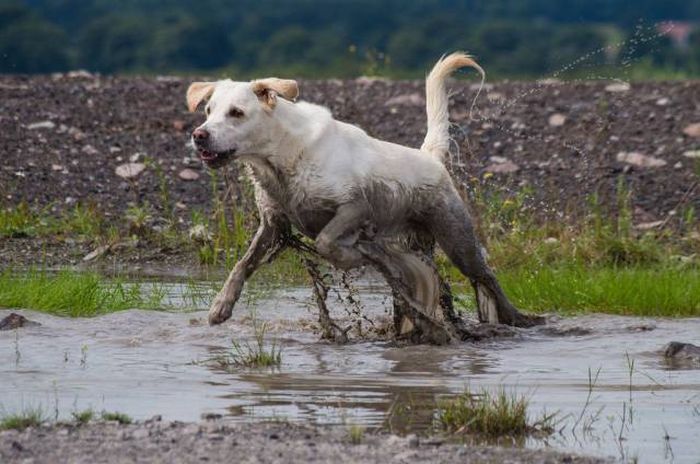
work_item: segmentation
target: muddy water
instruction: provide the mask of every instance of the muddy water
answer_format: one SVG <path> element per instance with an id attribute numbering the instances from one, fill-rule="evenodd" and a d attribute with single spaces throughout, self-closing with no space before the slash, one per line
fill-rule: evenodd
<path id="1" fill-rule="evenodd" d="M 436 399 L 463 391 L 465 387 L 495 389 L 501 386 L 530 396 L 532 415 L 557 411 L 560 431 L 545 441 L 531 439 L 518 445 L 533 447 L 552 446 L 592 454 L 651 462 L 700 462 L 700 368 L 666 363 L 659 351 L 670 340 L 700 343 L 700 319 L 671 320 L 592 316 L 563 319 L 546 327 L 527 331 L 512 339 L 445 347 L 415 346 L 400 348 L 385 342 L 361 342 L 340 346 L 320 342 L 310 328 L 314 320 L 308 289 L 290 289 L 247 300 L 237 308 L 233 321 L 218 327 L 207 327 L 204 312 L 159 312 L 134 310 L 88 319 L 63 319 L 29 311 L 20 311 L 41 326 L 0 333 L 0 405 L 9 412 L 29 406 L 41 406 L 49 416 L 69 417 L 72 411 L 88 408 L 123 412 L 141 420 L 160 413 L 164 418 L 191 421 L 213 412 L 233 421 L 286 420 L 325 424 L 360 424 L 399 432 L 424 431 L 431 428 Z M 231 338 L 241 341 L 252 340 L 251 311 L 270 323 L 269 338 L 276 338 L 283 349 L 280 369 L 224 371 L 204 361 L 230 346 Z M 388 300 L 379 288 L 363 288 L 364 309 L 376 320 L 388 314 Z M 170 303 L 177 303 L 184 289 L 170 285 Z M 337 317 L 346 317 L 344 310 L 336 308 Z M 0 309 L 0 318 L 10 312 Z"/>

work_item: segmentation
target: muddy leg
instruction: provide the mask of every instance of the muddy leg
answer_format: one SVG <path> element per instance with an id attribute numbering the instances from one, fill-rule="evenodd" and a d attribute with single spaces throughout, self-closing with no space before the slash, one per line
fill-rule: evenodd
<path id="1" fill-rule="evenodd" d="M 476 294 L 479 321 L 494 324 L 504 324 L 521 327 L 526 327 L 545 322 L 543 318 L 522 314 L 509 301 L 499 284 L 494 274 L 487 264 L 482 253 L 469 216 L 466 209 L 458 195 L 454 191 L 454 195 L 445 200 L 445 204 L 434 217 L 434 234 L 442 249 L 465 276 L 469 278 Z"/>
<path id="2" fill-rule="evenodd" d="M 304 264 L 312 280 L 313 291 L 317 306 L 319 310 L 319 322 L 322 332 L 322 338 L 340 343 L 348 343 L 348 338 L 347 333 L 352 326 L 343 329 L 336 324 L 331 318 L 326 303 L 328 292 L 328 287 L 324 281 L 323 277 L 319 271 L 317 263 L 308 258 L 304 258 Z"/>
<path id="3" fill-rule="evenodd" d="M 284 223 L 270 218 L 262 217 L 259 227 L 245 255 L 238 261 L 229 275 L 224 285 L 215 298 L 211 305 L 208 316 L 209 323 L 213 325 L 222 323 L 231 317 L 233 308 L 240 296 L 245 282 L 262 263 L 271 261 L 285 246 L 284 235 L 286 231 Z"/>
<path id="4" fill-rule="evenodd" d="M 439 280 L 436 272 L 419 257 L 409 253 L 394 250 L 383 244 L 371 241 L 358 242 L 357 248 L 367 260 L 379 270 L 391 288 L 394 299 L 394 320 L 397 337 L 410 339 L 414 343 L 446 344 L 459 337 L 444 319 L 439 307 Z"/>

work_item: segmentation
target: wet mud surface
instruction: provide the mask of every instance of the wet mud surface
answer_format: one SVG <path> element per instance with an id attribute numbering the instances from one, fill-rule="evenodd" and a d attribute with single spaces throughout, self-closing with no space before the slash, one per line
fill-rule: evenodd
<path id="1" fill-rule="evenodd" d="M 253 301 L 244 296 L 230 323 L 208 327 L 205 312 L 180 313 L 132 310 L 89 319 L 63 319 L 29 311 L 13 311 L 41 324 L 0 333 L 0 396 L 5 410 L 18 410 L 24 405 L 40 406 L 66 420 L 72 411 L 87 409 L 124 412 L 140 422 L 160 414 L 164 421 L 195 422 L 207 417 L 220 417 L 216 423 L 254 434 L 255 426 L 241 425 L 274 421 L 323 428 L 328 437 L 346 436 L 349 425 L 365 426 L 369 433 L 435 435 L 435 410 L 440 399 L 463 391 L 467 385 L 473 390 L 504 388 L 530 397 L 533 417 L 557 411 L 558 431 L 545 440 L 531 438 L 514 444 L 529 450 L 548 449 L 625 460 L 637 457 L 642 462 L 696 462 L 700 447 L 700 368 L 691 364 L 677 364 L 664 358 L 665 345 L 672 340 L 700 344 L 700 319 L 647 319 L 592 315 L 550 321 L 546 326 L 518 330 L 513 336 L 474 343 L 460 343 L 447 346 L 401 346 L 371 339 L 338 345 L 320 341 L 309 289 L 285 289 Z M 232 338 L 240 343 L 253 342 L 252 314 L 269 324 L 268 343 L 274 340 L 282 350 L 281 367 L 264 369 L 224 368 L 206 361 L 230 348 Z M 390 301 L 382 289 L 362 288 L 367 315 L 376 322 L 389 317 Z M 59 430 L 26 432 L 30 450 L 34 438 L 67 442 L 69 437 L 99 432 L 63 432 Z M 341 307 L 333 306 L 330 311 L 342 323 L 347 315 Z M 447 448 L 445 459 L 454 459 L 458 448 Z M 121 434 L 123 429 L 115 428 L 107 433 Z M 375 458 L 358 454 L 358 461 Z M 0 311 L 0 319 L 11 312 Z M 176 298 L 178 287 L 170 288 Z M 389 440 L 383 435 L 375 440 Z"/>

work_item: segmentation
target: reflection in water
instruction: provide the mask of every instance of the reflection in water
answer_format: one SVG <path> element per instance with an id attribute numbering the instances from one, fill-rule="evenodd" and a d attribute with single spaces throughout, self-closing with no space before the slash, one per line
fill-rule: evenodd
<path id="1" fill-rule="evenodd" d="M 56 402 L 61 416 L 67 419 L 72 411 L 89 407 L 123 412 L 141 420 L 160 413 L 167 419 L 197 420 L 204 414 L 220 414 L 230 421 L 283 420 L 325 424 L 357 424 L 403 433 L 425 431 L 432 426 L 436 402 L 443 396 L 462 392 L 467 385 L 474 389 L 503 387 L 530 396 L 532 414 L 559 411 L 562 433 L 551 436 L 546 443 L 528 439 L 525 446 L 555 446 L 583 452 L 629 458 L 638 457 L 643 462 L 692 462 L 700 453 L 700 369 L 686 365 L 678 369 L 662 360 L 659 351 L 670 339 L 700 344 L 700 319 L 650 320 L 603 316 L 589 316 L 563 320 L 548 328 L 525 331 L 519 339 L 442 347 L 422 346 L 397 347 L 389 343 L 375 341 L 338 346 L 324 343 L 306 328 L 315 316 L 306 310 L 307 289 L 278 292 L 273 300 L 260 300 L 253 306 L 259 317 L 272 322 L 270 337 L 276 337 L 282 345 L 282 366 L 276 370 L 244 370 L 226 373 L 201 362 L 214 353 L 231 346 L 231 338 L 244 342 L 253 338 L 248 308 L 239 307 L 230 325 L 207 327 L 204 313 L 169 313 L 132 310 L 91 319 L 62 319 L 25 311 L 23 315 L 43 325 L 0 334 L 0 404 L 8 411 L 39 404 L 52 411 Z M 364 306 L 382 316 L 386 303 L 382 292 L 368 298 L 363 293 Z M 588 370 L 601 372 L 591 390 Z M 590 389 L 590 404 L 584 407 Z M 0 310 L 0 318 L 9 312 Z"/>

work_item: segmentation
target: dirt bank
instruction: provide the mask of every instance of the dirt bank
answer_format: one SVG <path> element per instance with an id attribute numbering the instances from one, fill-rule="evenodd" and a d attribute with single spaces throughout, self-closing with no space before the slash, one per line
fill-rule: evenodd
<path id="1" fill-rule="evenodd" d="M 0 460 L 7 463 L 31 462 L 40 463 L 64 462 L 79 463 L 174 462 L 307 463 L 311 462 L 384 463 L 390 462 L 431 463 L 465 462 L 482 463 L 502 462 L 513 463 L 598 463 L 606 460 L 546 450 L 542 451 L 450 444 L 439 438 L 421 439 L 415 436 L 399 437 L 394 435 L 363 433 L 358 444 L 353 444 L 347 427 L 315 427 L 286 424 L 262 424 L 224 425 L 216 421 L 201 423 L 164 422 L 155 420 L 129 425 L 120 425 L 116 423 L 96 423 L 83 426 L 61 425 L 31 428 L 22 432 L 12 431 L 0 432 Z"/>
<path id="2" fill-rule="evenodd" d="M 663 219 L 680 201 L 697 178 L 697 160 L 686 153 L 700 148 L 700 139 L 685 128 L 700 121 L 700 81 L 659 83 L 633 83 L 628 90 L 607 86 L 605 82 L 557 83 L 498 83 L 486 89 L 477 101 L 474 121 L 468 118 L 468 107 L 476 92 L 474 86 L 463 82 L 455 83 L 451 107 L 460 154 L 454 161 L 465 164 L 468 175 L 480 178 L 488 171 L 496 172 L 490 183 L 515 187 L 532 186 L 532 200 L 542 215 L 574 212 L 586 205 L 586 197 L 598 190 L 608 199 L 618 176 L 625 173 L 633 191 L 639 220 Z M 18 77 L 0 76 L 0 146 L 3 150 L 0 177 L 3 204 L 15 204 L 22 200 L 60 208 L 78 201 L 94 202 L 109 215 L 117 215 L 131 202 L 148 201 L 157 208 L 163 208 L 162 181 L 167 185 L 173 204 L 180 203 L 175 214 L 188 219 L 192 208 L 207 208 L 211 203 L 211 178 L 186 147 L 190 132 L 203 118 L 202 114 L 187 114 L 183 97 L 190 79 L 82 76 L 58 76 Z M 358 80 L 350 81 L 301 81 L 302 98 L 329 106 L 337 118 L 360 125 L 372 135 L 409 146 L 420 146 L 425 130 L 423 83 L 418 81 L 395 82 Z M 114 169 L 122 163 L 149 158 L 161 168 L 151 166 L 129 182 L 117 176 Z M 195 180 L 182 180 L 178 175 L 187 166 L 200 176 Z M 700 194 L 690 201 L 700 209 Z M 657 160 L 628 156 L 635 152 Z M 652 166 L 634 165 L 637 160 Z"/>

